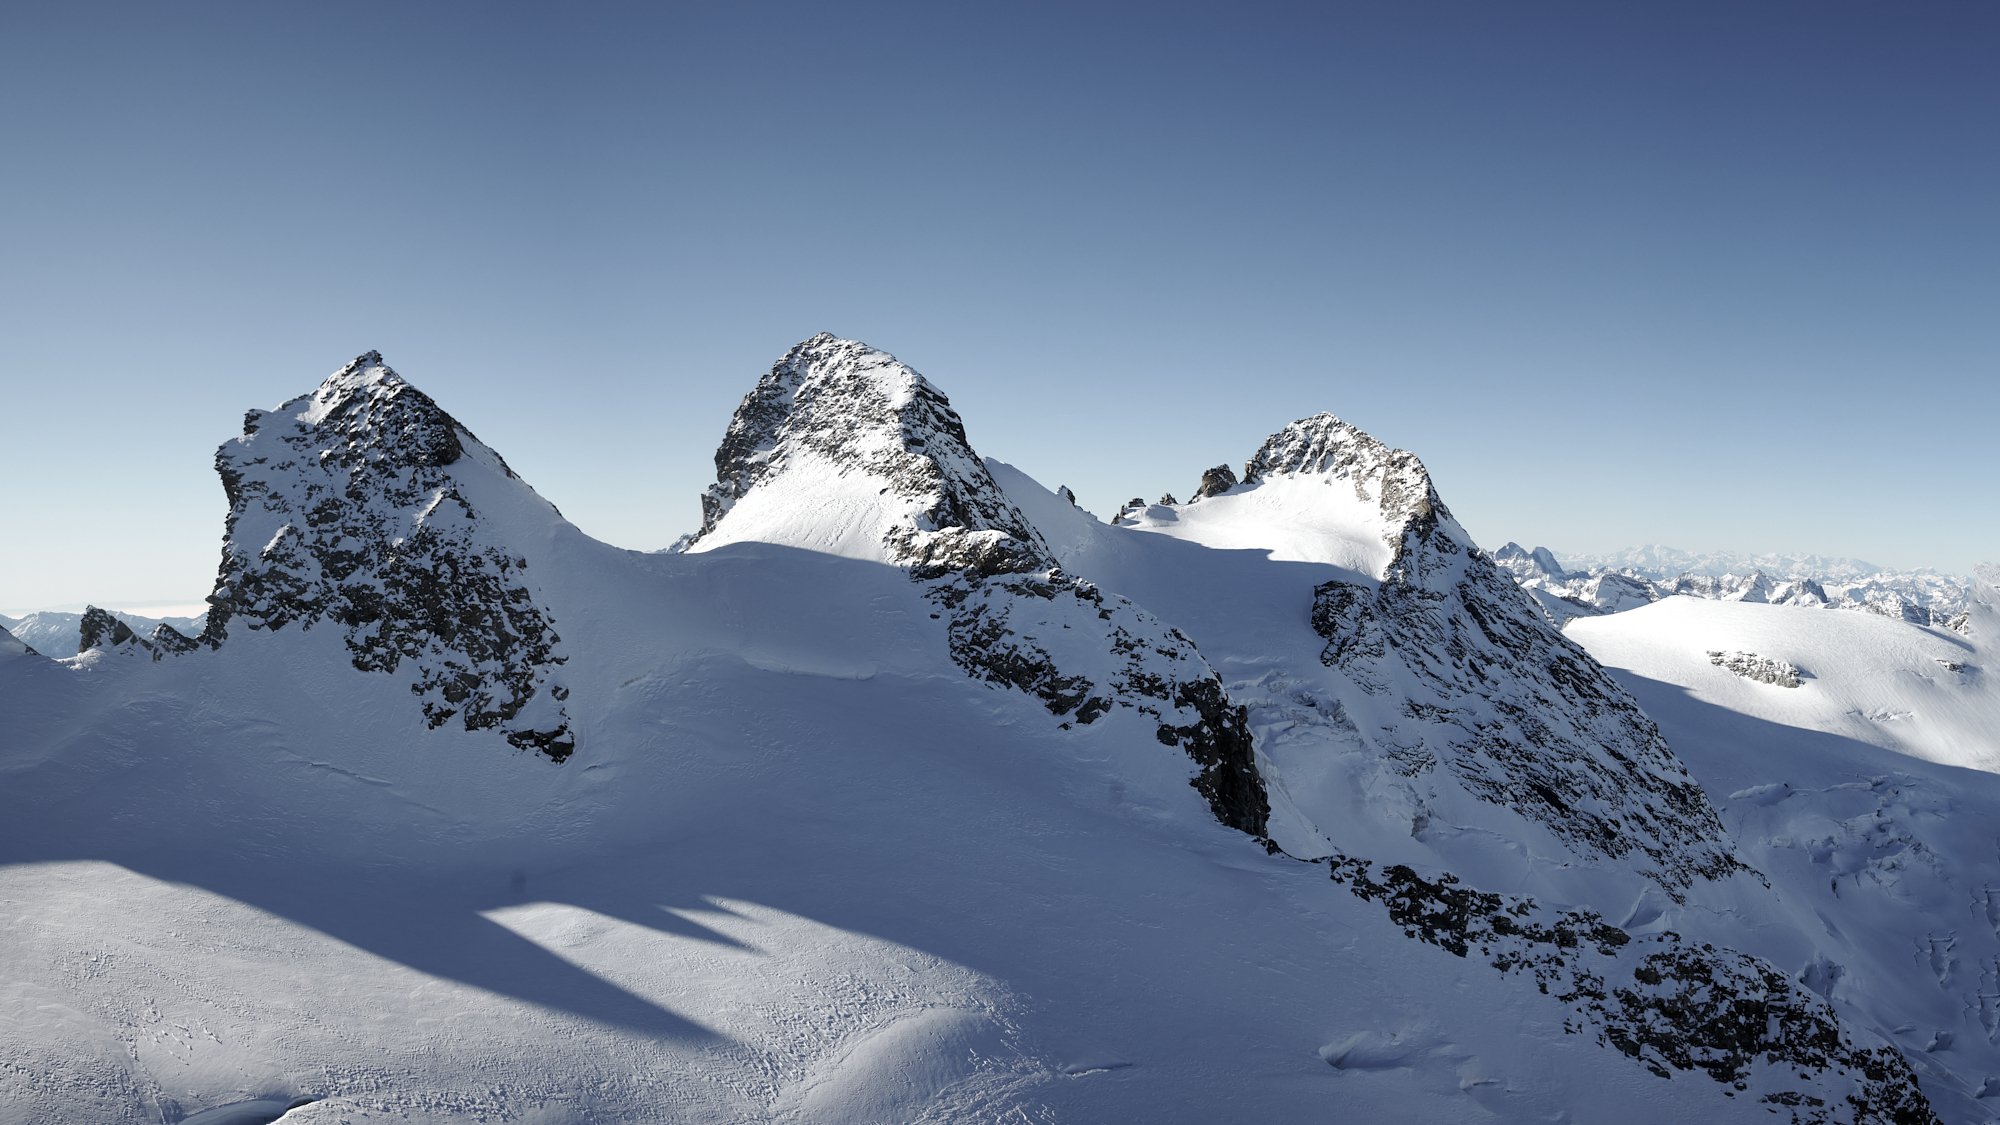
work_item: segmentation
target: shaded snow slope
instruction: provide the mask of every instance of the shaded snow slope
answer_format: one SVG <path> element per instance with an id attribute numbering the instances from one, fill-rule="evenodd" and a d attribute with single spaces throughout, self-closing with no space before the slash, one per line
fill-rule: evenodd
<path id="1" fill-rule="evenodd" d="M 36 649 L 17 638 L 12 632 L 5 628 L 0 628 L 0 658 L 22 658 L 40 655 Z"/>

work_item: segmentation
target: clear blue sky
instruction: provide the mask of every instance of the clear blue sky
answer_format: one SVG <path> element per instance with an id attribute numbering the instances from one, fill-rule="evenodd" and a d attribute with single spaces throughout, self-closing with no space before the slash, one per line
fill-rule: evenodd
<path id="1" fill-rule="evenodd" d="M 13 4 L 0 17 L 0 471 L 0 608 L 198 601 L 212 580 L 225 505 L 209 459 L 246 410 L 303 393 L 356 353 L 378 347 L 590 533 L 630 548 L 660 548 L 694 525 L 716 442 L 736 401 L 790 343 L 824 329 L 895 351 L 951 395 L 979 449 L 1076 491 L 1102 515 L 1130 494 L 1187 493 L 1208 464 L 1241 461 L 1283 422 L 1324 408 L 1420 455 L 1475 538 L 1588 550 L 1658 541 L 1691 548 L 1813 551 L 1960 571 L 2000 551 L 2000 6 L 1982 3 L 1060 4 Z"/>

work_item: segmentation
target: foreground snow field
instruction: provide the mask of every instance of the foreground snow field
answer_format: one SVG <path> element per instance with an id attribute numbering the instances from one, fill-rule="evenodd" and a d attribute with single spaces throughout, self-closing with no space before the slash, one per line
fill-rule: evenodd
<path id="1" fill-rule="evenodd" d="M 0 639 L 0 1120 L 167 1123 L 243 1100 L 316 1097 L 284 1122 L 1671 1121 L 1986 1121 L 2000 1084 L 2000 785 L 1993 764 L 1992 586 L 1965 636 L 1878 618 L 1674 599 L 1555 632 L 1451 520 L 1416 461 L 1325 415 L 1280 430 L 1234 489 L 1108 527 L 1006 465 L 977 458 L 943 395 L 883 352 L 815 336 L 757 385 L 725 437 L 701 533 L 683 553 L 637 554 L 588 539 L 372 353 L 279 410 L 256 413 L 218 458 L 230 498 L 228 554 L 202 637 L 132 637 L 57 663 Z M 1790 689 L 1711 664 L 1709 650 L 1787 661 L 1807 676 Z"/>

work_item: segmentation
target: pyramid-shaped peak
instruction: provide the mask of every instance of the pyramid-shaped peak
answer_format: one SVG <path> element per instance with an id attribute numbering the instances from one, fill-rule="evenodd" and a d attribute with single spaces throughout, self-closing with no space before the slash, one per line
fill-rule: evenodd
<path id="1" fill-rule="evenodd" d="M 1414 455 L 1390 447 L 1334 415 L 1323 412 L 1294 421 L 1267 439 L 1246 465 L 1244 479 L 1251 482 L 1278 473 L 1321 473 L 1343 478 L 1392 458 L 1416 463 Z"/>
<path id="2" fill-rule="evenodd" d="M 432 399 L 396 375 L 372 350 L 342 367 L 311 392 L 246 417 L 243 435 L 219 448 L 215 464 L 229 502 L 222 560 L 201 643 L 216 648 L 242 633 L 306 630 L 327 621 L 341 630 L 356 669 L 407 678 L 431 727 L 455 718 L 468 730 L 498 728 L 509 743 L 562 761 L 574 747 L 555 670 L 565 661 L 552 618 L 519 545 L 544 537 L 561 516 Z M 184 642 L 168 636 L 165 647 L 178 652 Z"/>
<path id="3" fill-rule="evenodd" d="M 465 439 L 477 440 L 435 401 L 389 368 L 378 351 L 365 352 L 327 377 L 313 391 L 268 410 L 252 410 L 245 415 L 244 439 L 253 437 L 269 418 L 283 418 L 317 435 L 311 439 L 322 448 L 371 449 L 377 457 L 404 464 L 449 465 L 463 455 Z"/>
<path id="4" fill-rule="evenodd" d="M 820 333 L 793 346 L 741 401 L 716 452 L 717 482 L 703 495 L 703 526 L 690 547 L 698 551 L 737 541 L 773 542 L 929 570 L 967 566 L 1008 570 L 1043 569 L 1053 564 L 1039 534 L 999 487 L 966 436 L 962 422 L 943 393 L 896 357 L 862 342 Z"/>

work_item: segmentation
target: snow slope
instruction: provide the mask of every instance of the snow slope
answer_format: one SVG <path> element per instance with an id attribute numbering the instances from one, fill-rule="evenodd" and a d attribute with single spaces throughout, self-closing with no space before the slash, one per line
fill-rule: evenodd
<path id="1" fill-rule="evenodd" d="M 2000 1091 L 2000 864 L 1994 860 L 2000 812 L 2000 683 L 1993 674 L 2000 621 L 1992 572 L 1976 583 L 1967 635 L 1869 615 L 1805 613 L 1787 607 L 1674 598 L 1628 613 L 1573 621 L 1567 631 L 1624 680 L 1714 797 L 1745 857 L 1771 880 L 1783 907 L 1768 926 L 1786 925 L 1808 943 L 1781 963 L 1813 989 L 1865 1014 L 1915 1060 L 1928 1094 L 1950 1120 L 1991 1121 Z M 1794 664 L 1801 672 L 1795 688 L 1731 671 L 1737 654 Z"/>
<path id="2" fill-rule="evenodd" d="M 639 554 L 590 540 L 372 352 L 273 412 L 256 412 L 217 458 L 229 500 L 225 558 L 206 632 L 185 651 L 106 642 L 67 662 L 0 654 L 0 1119 L 171 1123 L 235 1102 L 317 1097 L 286 1122 L 1602 1120 L 1640 1107 L 1667 1120 L 1930 1121 L 1926 1092 L 1952 1121 L 1976 1121 L 1984 1039 L 1926 1053 L 1910 1037 L 1975 991 L 1905 1002 L 1870 981 L 1909 952 L 1907 914 L 1854 923 L 1834 900 L 1765 886 L 1645 718 L 1464 539 L 1412 459 L 1328 419 L 1281 431 L 1240 486 L 1144 528 L 1105 528 L 1023 476 L 977 458 L 943 396 L 884 353 L 822 335 L 799 345 L 749 395 L 726 434 L 701 538 L 684 554 Z M 1821 968 L 1834 923 L 1869 939 L 1835 969 Z M 1958 890 L 1994 862 L 1958 839 Z"/>

